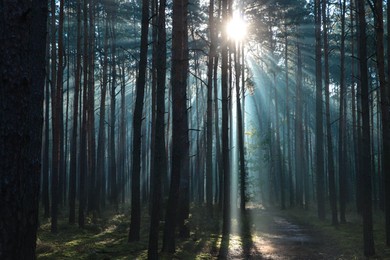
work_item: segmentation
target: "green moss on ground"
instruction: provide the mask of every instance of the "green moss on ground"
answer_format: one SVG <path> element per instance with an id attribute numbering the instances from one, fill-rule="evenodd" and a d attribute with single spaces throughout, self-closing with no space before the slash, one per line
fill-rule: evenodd
<path id="1" fill-rule="evenodd" d="M 42 220 L 38 231 L 37 244 L 37 255 L 38 259 L 104 259 L 147 259 L 149 220 L 147 212 L 142 213 L 141 238 L 139 242 L 128 243 L 127 241 L 129 222 L 130 224 L 129 214 L 119 213 L 115 213 L 112 211 L 107 211 L 103 216 L 94 220 L 87 218 L 87 222 L 84 229 L 78 228 L 77 224 L 72 225 L 68 223 L 66 217 L 59 217 L 58 232 L 54 234 L 50 232 L 50 219 Z M 221 237 L 218 233 L 219 227 L 219 222 L 214 219 L 206 218 L 203 208 L 194 208 L 195 214 L 191 215 L 190 222 L 190 237 L 185 239 L 177 239 L 177 250 L 175 254 L 160 254 L 161 259 L 213 259 L 217 257 L 219 245 Z M 160 225 L 161 232 L 163 228 L 163 221 Z M 162 237 L 160 237 L 160 243 L 162 243 Z"/>
<path id="2" fill-rule="evenodd" d="M 281 212 L 280 214 L 296 223 L 308 226 L 314 232 L 316 232 L 323 236 L 325 243 L 323 245 L 329 247 L 329 250 L 337 250 L 339 255 L 338 260 L 363 259 L 367 259 L 363 254 L 363 229 L 361 216 L 353 211 L 353 207 L 352 205 L 346 215 L 347 223 L 341 223 L 336 226 L 331 225 L 330 209 L 325 221 L 320 221 L 317 216 L 317 212 L 315 208 L 308 210 L 292 209 Z M 384 229 L 385 225 L 384 220 L 384 213 L 379 210 L 374 210 L 373 216 L 374 228 L 374 238 L 376 255 L 369 258 L 372 259 L 390 259 L 390 249 L 385 244 L 385 233 Z"/>

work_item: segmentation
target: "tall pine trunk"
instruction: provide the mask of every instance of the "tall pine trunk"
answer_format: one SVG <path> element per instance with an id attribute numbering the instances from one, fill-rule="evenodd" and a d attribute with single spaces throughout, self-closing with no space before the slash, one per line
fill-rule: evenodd
<path id="1" fill-rule="evenodd" d="M 376 47 L 378 75 L 379 75 L 380 93 L 380 98 L 382 137 L 382 169 L 381 173 L 384 179 L 385 197 L 385 214 L 386 224 L 385 228 L 386 234 L 386 244 L 390 246 L 390 159 L 390 114 L 389 91 L 389 87 L 385 77 L 385 64 L 384 41 L 383 7 L 383 2 L 378 0 L 374 0 L 375 10 Z"/>
<path id="2" fill-rule="evenodd" d="M 315 150 L 316 158 L 316 180 L 318 216 L 320 220 L 325 220 L 325 203 L 324 180 L 324 167 L 323 144 L 323 110 L 322 106 L 323 102 L 322 95 L 322 75 L 321 52 L 321 11 L 320 0 L 315 0 L 315 21 L 316 19 L 315 28 L 316 50 L 316 64 L 315 68 L 316 72 L 316 135 L 316 152 Z"/>
<path id="3" fill-rule="evenodd" d="M 182 178 L 187 176 L 189 170 L 188 165 L 189 160 L 188 155 L 188 148 L 187 101 L 187 73 L 188 65 L 186 44 L 187 32 L 186 20 L 187 14 L 187 8 L 186 1 L 174 0 L 173 3 L 172 54 L 171 82 L 172 90 L 172 137 L 171 185 L 170 188 L 165 221 L 162 252 L 175 252 L 175 237 L 176 221 L 180 222 L 185 212 L 178 212 L 179 207 L 177 206 L 180 202 L 180 211 L 184 211 L 183 205 L 186 195 L 179 191 L 189 192 L 184 189 L 188 183 L 183 183 Z"/>
<path id="4" fill-rule="evenodd" d="M 375 254 L 373 232 L 372 208 L 371 173 L 370 129 L 370 122 L 369 117 L 370 113 L 369 104 L 368 73 L 367 54 L 366 21 L 365 1 L 363 0 L 357 0 L 358 16 L 358 26 L 359 58 L 359 66 L 361 90 L 362 126 L 362 133 L 360 141 L 361 142 L 360 163 L 362 183 L 361 187 L 362 191 L 361 201 L 363 222 L 363 231 L 364 255 L 368 257 Z"/>
<path id="5" fill-rule="evenodd" d="M 131 221 L 128 241 L 138 241 L 140 237 L 141 212 L 140 183 L 141 161 L 140 162 L 141 148 L 141 141 L 142 119 L 144 100 L 146 73 L 147 61 L 148 39 L 149 3 L 149 0 L 142 0 L 142 16 L 141 31 L 140 54 L 140 58 L 137 81 L 136 84 L 136 97 L 133 121 L 133 149 L 132 160 L 133 164 L 132 169 L 132 185 L 131 208 Z"/>
<path id="6" fill-rule="evenodd" d="M 1 211 L 0 218 L 0 259 L 35 259 L 36 235 L 38 224 L 38 214 L 41 150 L 42 140 L 43 106 L 45 71 L 45 50 L 47 9 L 48 1 L 38 1 L 34 0 L 21 2 L 10 1 L 2 2 L 0 10 L 0 69 L 0 103 L 2 107 L 0 111 L 0 170 L 1 174 L 0 183 L 0 191 L 1 195 L 0 204 Z"/>
<path id="7" fill-rule="evenodd" d="M 329 199 L 332 217 L 332 225 L 338 225 L 337 207 L 337 203 L 335 177 L 334 157 L 333 153 L 332 132 L 330 116 L 330 98 L 329 87 L 330 83 L 329 74 L 329 51 L 328 32 L 327 25 L 328 27 L 327 14 L 327 7 L 328 1 L 323 0 L 322 5 L 323 34 L 324 44 L 324 59 L 325 93 L 326 115 L 327 138 L 327 142 L 328 172 L 329 194 Z"/>

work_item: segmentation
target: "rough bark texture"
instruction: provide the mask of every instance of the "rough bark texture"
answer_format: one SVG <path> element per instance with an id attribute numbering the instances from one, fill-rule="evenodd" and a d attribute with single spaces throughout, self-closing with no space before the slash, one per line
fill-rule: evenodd
<path id="1" fill-rule="evenodd" d="M 46 33 L 47 1 L 1 1 L 0 6 L 0 100 L 1 107 L 0 112 L 0 171 L 1 175 L 0 182 L 0 207 L 2 212 L 0 216 L 0 259 L 35 259 L 36 233 L 38 222 L 38 199 L 40 176 L 40 165 L 43 113 L 43 98 L 45 67 L 45 45 Z"/>

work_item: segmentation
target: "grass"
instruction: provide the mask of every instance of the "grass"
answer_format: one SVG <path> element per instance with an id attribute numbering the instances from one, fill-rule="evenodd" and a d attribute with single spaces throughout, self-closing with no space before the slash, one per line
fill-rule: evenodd
<path id="1" fill-rule="evenodd" d="M 352 259 L 367 259 L 363 254 L 363 233 L 362 220 L 360 215 L 353 211 L 353 207 L 352 205 L 346 215 L 347 222 L 336 226 L 331 226 L 331 218 L 329 210 L 325 221 L 321 221 L 318 219 L 316 209 L 306 210 L 292 209 L 282 212 L 283 216 L 290 219 L 296 223 L 309 226 L 312 230 L 321 234 L 327 242 L 329 247 L 333 247 L 339 251 L 339 260 L 343 259 L 347 260 Z M 374 226 L 373 228 L 374 234 L 375 250 L 376 254 L 369 259 L 390 259 L 390 248 L 385 245 L 384 214 L 381 210 L 374 210 L 373 217 Z"/>
<path id="2" fill-rule="evenodd" d="M 108 210 L 104 215 L 94 221 L 90 218 L 87 218 L 85 229 L 78 228 L 77 224 L 72 225 L 67 222 L 65 215 L 59 217 L 58 228 L 58 232 L 54 234 L 50 232 L 50 219 L 41 219 L 41 224 L 38 231 L 37 244 L 37 258 L 42 260 L 47 259 L 134 259 L 147 259 L 149 217 L 146 211 L 142 213 L 141 238 L 139 242 L 127 243 L 128 228 L 130 223 L 129 214 L 118 213 Z M 221 240 L 219 233 L 219 222 L 214 219 L 210 219 L 205 216 L 203 208 L 194 208 L 193 213 L 189 220 L 191 233 L 189 239 L 176 239 L 177 249 L 174 254 L 160 254 L 160 258 L 165 260 L 172 259 L 210 259 L 217 258 L 219 245 Z M 163 222 L 159 223 L 161 232 L 163 228 Z M 162 231 L 159 241 L 162 242 Z"/>
<path id="3" fill-rule="evenodd" d="M 59 217 L 58 232 L 54 234 L 50 232 L 50 219 L 41 219 L 41 224 L 38 232 L 37 247 L 37 253 L 38 259 L 139 259 L 147 259 L 148 236 L 149 226 L 149 217 L 146 209 L 142 214 L 141 237 L 139 242 L 127 243 L 127 237 L 130 220 L 128 212 L 122 211 L 118 213 L 108 209 L 102 216 L 93 220 L 91 217 L 87 218 L 85 229 L 81 229 L 76 225 L 71 225 L 67 222 L 66 213 Z M 255 214 L 244 219 L 237 223 L 233 220 L 233 225 L 241 225 L 241 233 L 234 233 L 230 235 L 230 240 L 222 242 L 228 244 L 231 256 L 240 256 L 255 254 L 267 256 L 267 247 L 275 247 L 270 251 L 270 257 L 279 250 L 277 245 L 267 244 L 267 236 L 272 235 L 271 225 L 273 220 L 273 216 L 280 216 L 308 229 L 313 236 L 320 237 L 323 242 L 311 250 L 322 250 L 340 260 L 365 259 L 363 252 L 361 217 L 353 212 L 348 212 L 347 217 L 348 222 L 335 227 L 331 225 L 330 216 L 324 221 L 319 221 L 314 208 L 310 210 L 292 209 L 282 211 L 275 209 L 251 209 Z M 189 223 L 190 233 L 190 238 L 176 240 L 176 251 L 173 255 L 160 253 L 160 259 L 166 260 L 175 259 L 217 259 L 220 251 L 222 241 L 220 215 L 210 218 L 203 207 L 192 206 Z M 385 246 L 384 215 L 381 211 L 374 211 L 374 234 L 376 250 L 376 255 L 369 259 L 390 259 L 390 249 Z M 164 221 L 160 221 L 160 249 L 161 247 Z M 252 234 L 250 230 L 256 225 L 257 231 Z"/>

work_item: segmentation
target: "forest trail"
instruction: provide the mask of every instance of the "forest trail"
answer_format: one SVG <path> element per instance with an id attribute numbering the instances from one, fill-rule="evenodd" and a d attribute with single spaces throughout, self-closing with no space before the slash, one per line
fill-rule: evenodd
<path id="1" fill-rule="evenodd" d="M 332 242 L 327 240 L 320 234 L 316 233 L 307 226 L 300 224 L 294 223 L 294 221 L 278 214 L 276 211 L 260 209 L 248 209 L 247 221 L 238 221 L 242 223 L 241 229 L 233 228 L 233 232 L 230 236 L 228 256 L 223 259 L 270 259 L 277 260 L 292 259 L 296 260 L 300 259 L 304 260 L 309 259 L 338 259 L 339 254 L 337 248 Z"/>

